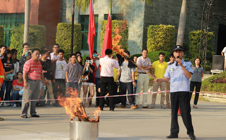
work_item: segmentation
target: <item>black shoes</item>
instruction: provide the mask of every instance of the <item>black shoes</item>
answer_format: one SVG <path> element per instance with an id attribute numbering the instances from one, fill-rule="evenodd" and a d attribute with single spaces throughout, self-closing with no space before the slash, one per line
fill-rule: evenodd
<path id="1" fill-rule="evenodd" d="M 191 140 L 196 140 L 196 136 L 194 134 L 190 134 L 189 136 Z"/>
<path id="2" fill-rule="evenodd" d="M 28 118 L 27 115 L 22 115 L 21 118 Z"/>
<path id="3" fill-rule="evenodd" d="M 39 115 L 35 114 L 36 115 L 32 115 L 29 117 L 41 117 Z"/>
<path id="4" fill-rule="evenodd" d="M 169 138 L 168 139 L 174 138 L 178 138 L 178 135 L 174 135 L 171 134 L 165 138 Z"/>

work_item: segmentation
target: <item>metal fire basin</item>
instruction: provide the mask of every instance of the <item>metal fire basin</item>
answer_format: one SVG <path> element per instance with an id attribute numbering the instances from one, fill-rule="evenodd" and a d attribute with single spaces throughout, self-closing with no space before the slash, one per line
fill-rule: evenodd
<path id="1" fill-rule="evenodd" d="M 99 131 L 99 122 L 92 122 L 86 121 L 88 122 L 80 121 L 70 121 L 70 140 L 96 140 L 98 139 Z"/>

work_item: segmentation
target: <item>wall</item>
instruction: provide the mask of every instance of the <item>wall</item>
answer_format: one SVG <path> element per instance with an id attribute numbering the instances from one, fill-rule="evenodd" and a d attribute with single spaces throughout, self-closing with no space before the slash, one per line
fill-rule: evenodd
<path id="1" fill-rule="evenodd" d="M 143 33 L 144 13 L 144 2 L 141 0 L 123 0 L 131 4 L 127 5 L 129 10 L 125 12 L 120 6 L 117 2 L 117 0 L 113 0 L 113 6 L 112 13 L 115 14 L 119 14 L 124 13 L 124 17 L 127 21 L 128 19 L 129 29 L 129 36 L 128 40 L 129 48 L 131 54 L 140 53 L 141 53 L 143 40 Z M 97 0 L 94 4 L 94 14 L 97 15 L 98 13 L 98 36 L 97 41 L 98 39 L 97 46 L 98 50 L 97 48 L 98 53 L 100 53 L 100 43 L 99 41 L 100 39 L 101 21 L 104 20 L 104 14 L 108 14 L 109 10 L 109 0 Z M 72 8 L 72 0 L 63 0 L 63 1 L 60 6 L 64 7 L 59 9 L 61 9 L 60 16 L 61 22 L 71 22 Z M 83 12 L 78 10 L 77 8 L 75 11 L 75 22 L 79 23 L 79 15 L 89 15 L 89 8 L 87 8 L 87 11 L 83 13 Z M 88 51 L 80 51 L 84 54 L 82 55 L 88 54 Z"/>
<path id="2" fill-rule="evenodd" d="M 46 42 L 46 46 L 50 49 L 52 49 L 53 44 L 55 44 L 56 32 L 57 24 L 59 23 L 60 7 L 60 0 L 40 0 L 39 4 L 38 21 L 38 25 L 44 25 L 46 28 L 46 38 L 47 38 Z"/>

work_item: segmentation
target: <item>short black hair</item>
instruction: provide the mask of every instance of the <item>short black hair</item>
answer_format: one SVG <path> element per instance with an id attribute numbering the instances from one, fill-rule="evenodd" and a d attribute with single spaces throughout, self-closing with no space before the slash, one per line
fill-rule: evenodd
<path id="1" fill-rule="evenodd" d="M 12 54 L 11 50 L 6 50 L 4 54 L 4 59 L 7 59 L 7 54 Z M 10 57 L 10 61 L 12 58 L 13 57 Z"/>
<path id="2" fill-rule="evenodd" d="M 7 48 L 7 46 L 5 45 L 1 45 L 0 48 L 4 47 Z"/>
<path id="3" fill-rule="evenodd" d="M 78 53 L 80 55 L 82 55 L 81 52 L 79 52 L 79 51 L 75 53 L 77 57 Z"/>
<path id="4" fill-rule="evenodd" d="M 16 52 L 17 54 L 17 50 L 15 49 L 10 50 L 13 52 Z"/>
<path id="5" fill-rule="evenodd" d="M 97 55 L 97 51 L 95 50 L 94 49 L 93 54 L 96 53 Z"/>
<path id="6" fill-rule="evenodd" d="M 32 51 L 33 54 L 35 51 L 39 51 L 40 54 L 40 50 L 38 48 L 34 48 Z"/>
<path id="7" fill-rule="evenodd" d="M 111 55 L 112 54 L 112 50 L 110 49 L 106 49 L 105 51 L 105 55 Z"/>
<path id="8" fill-rule="evenodd" d="M 59 44 L 54 44 L 53 47 L 56 45 L 59 47 L 60 47 Z"/>
<path id="9" fill-rule="evenodd" d="M 130 52 L 128 51 L 123 51 L 126 53 L 129 55 L 130 55 Z"/>
<path id="10" fill-rule="evenodd" d="M 164 52 L 160 52 L 159 55 L 160 56 L 161 55 L 165 56 L 165 53 Z"/>
<path id="11" fill-rule="evenodd" d="M 28 45 L 30 47 L 29 43 L 24 43 L 23 45 L 23 49 L 25 45 Z"/>
<path id="12" fill-rule="evenodd" d="M 64 50 L 60 49 L 59 49 L 58 53 L 63 53 L 64 55 Z"/>
<path id="13" fill-rule="evenodd" d="M 42 49 L 41 54 L 44 54 L 50 51 L 47 50 L 43 50 Z"/>
<path id="14" fill-rule="evenodd" d="M 133 58 L 135 57 L 139 58 L 138 57 L 137 55 L 134 55 Z"/>
<path id="15" fill-rule="evenodd" d="M 45 49 L 49 50 L 48 49 L 45 45 L 44 47 L 43 45 L 42 50 L 47 50 Z"/>
<path id="16" fill-rule="evenodd" d="M 142 49 L 142 53 L 143 51 L 147 51 L 148 53 L 148 50 L 146 49 Z"/>
<path id="17" fill-rule="evenodd" d="M 70 55 L 70 57 L 75 56 L 77 60 L 76 54 L 74 53 Z"/>
<path id="18" fill-rule="evenodd" d="M 18 71 L 16 74 L 17 77 L 19 73 L 23 73 L 22 74 L 24 73 L 22 71 Z"/>
<path id="19" fill-rule="evenodd" d="M 170 57 L 174 57 L 175 58 L 172 52 L 170 55 Z"/>

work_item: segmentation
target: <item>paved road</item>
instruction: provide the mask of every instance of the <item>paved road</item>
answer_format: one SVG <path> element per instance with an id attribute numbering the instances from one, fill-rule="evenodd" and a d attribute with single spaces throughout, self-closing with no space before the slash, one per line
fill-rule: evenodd
<path id="1" fill-rule="evenodd" d="M 170 109 L 161 109 L 158 104 L 155 109 L 148 109 L 131 110 L 128 108 L 124 109 L 120 109 L 116 108 L 114 112 L 108 111 L 108 108 L 105 108 L 101 115 L 99 126 L 99 139 L 102 140 L 164 140 L 165 136 L 169 135 L 170 131 Z M 0 116 L 5 118 L 5 121 L 0 121 L 0 140 L 48 140 L 52 139 L 57 140 L 69 140 L 69 117 L 65 114 L 65 110 L 61 107 L 37 107 L 38 114 L 42 117 L 38 118 L 33 118 L 23 119 L 19 117 L 21 112 L 20 108 L 7 107 L 0 107 Z M 195 134 L 199 140 L 226 140 L 226 120 L 226 105 L 224 104 L 201 101 L 198 103 L 199 109 L 192 109 L 192 117 Z M 179 139 L 183 140 L 187 140 L 186 130 L 182 122 L 181 116 L 178 118 L 180 127 Z M 96 109 L 92 106 L 91 108 L 87 108 L 87 112 L 91 112 Z M 150 101 L 152 95 L 148 95 L 149 101 Z M 159 105 L 159 100 L 157 102 Z"/>

